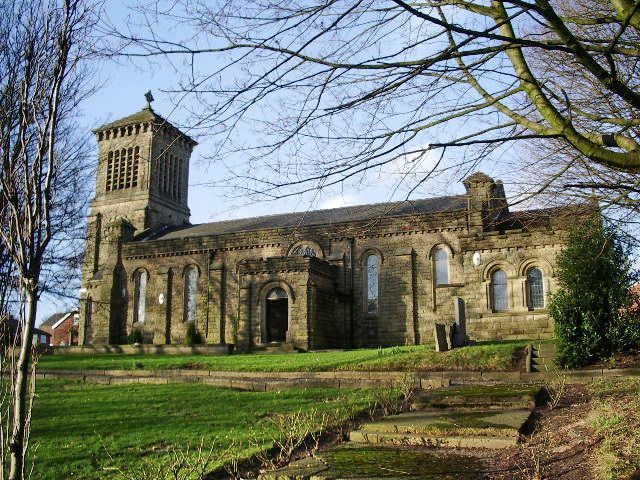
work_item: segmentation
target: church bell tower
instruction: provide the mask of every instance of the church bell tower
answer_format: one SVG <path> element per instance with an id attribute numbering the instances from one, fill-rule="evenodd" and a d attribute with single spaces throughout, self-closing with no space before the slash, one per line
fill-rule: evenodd
<path id="1" fill-rule="evenodd" d="M 81 313 L 85 318 L 81 332 L 83 343 L 120 343 L 121 325 L 124 315 L 126 292 L 120 284 L 126 283 L 121 258 L 122 244 L 149 233 L 189 224 L 188 191 L 189 159 L 196 142 L 154 111 L 151 106 L 152 96 L 149 91 L 145 96 L 147 105 L 138 112 L 95 129 L 99 151 L 95 196 L 88 217 L 87 246 L 83 268 L 82 290 L 85 301 L 81 303 Z M 110 321 L 98 321 L 100 317 L 109 315 Z M 104 312 L 98 310 L 96 305 L 102 305 Z"/>
<path id="2" fill-rule="evenodd" d="M 102 216 L 102 223 L 118 216 L 126 218 L 135 229 L 136 235 L 150 229 L 155 230 L 167 226 L 181 226 L 189 223 L 188 193 L 189 159 L 196 142 L 181 132 L 151 108 L 152 94 L 147 92 L 147 105 L 139 112 L 95 129 L 99 147 L 99 160 L 96 185 L 96 194 L 91 207 L 91 217 Z"/>

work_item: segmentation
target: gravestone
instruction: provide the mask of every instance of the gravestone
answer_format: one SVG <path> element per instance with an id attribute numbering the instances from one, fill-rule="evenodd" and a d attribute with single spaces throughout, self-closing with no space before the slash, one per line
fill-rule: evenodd
<path id="1" fill-rule="evenodd" d="M 459 297 L 454 298 L 455 322 L 453 326 L 452 345 L 454 347 L 466 346 L 469 340 L 466 333 L 466 308 L 464 300 Z"/>
<path id="2" fill-rule="evenodd" d="M 435 350 L 438 352 L 447 351 L 449 348 L 448 334 L 447 330 L 447 326 L 443 324 L 435 323 L 434 328 Z"/>

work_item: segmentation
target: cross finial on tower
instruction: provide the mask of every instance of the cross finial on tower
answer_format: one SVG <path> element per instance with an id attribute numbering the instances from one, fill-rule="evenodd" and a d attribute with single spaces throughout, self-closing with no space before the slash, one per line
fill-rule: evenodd
<path id="1" fill-rule="evenodd" d="M 155 101 L 154 100 L 154 98 L 150 90 L 144 95 L 147 102 L 146 108 L 150 110 L 151 110 L 151 102 Z"/>

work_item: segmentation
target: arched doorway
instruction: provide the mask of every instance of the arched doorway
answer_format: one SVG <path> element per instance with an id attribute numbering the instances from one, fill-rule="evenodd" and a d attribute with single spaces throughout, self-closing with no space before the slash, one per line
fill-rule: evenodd
<path id="1" fill-rule="evenodd" d="M 279 286 L 269 291 L 265 299 L 266 317 L 266 342 L 285 342 L 288 328 L 288 296 L 285 290 Z"/>

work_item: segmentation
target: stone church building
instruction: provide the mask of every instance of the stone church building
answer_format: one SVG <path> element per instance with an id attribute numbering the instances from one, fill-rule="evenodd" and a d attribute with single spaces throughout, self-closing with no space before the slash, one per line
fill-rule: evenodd
<path id="1" fill-rule="evenodd" d="M 79 338 L 82 345 L 123 344 L 134 329 L 141 331 L 145 343 L 181 344 L 190 323 L 208 344 L 234 344 L 240 351 L 275 342 L 305 349 L 415 344 L 433 342 L 434 323 L 454 324 L 472 340 L 534 338 L 550 337 L 554 328 L 545 307 L 554 288 L 555 256 L 563 246 L 570 221 L 595 213 L 594 206 L 586 206 L 510 212 L 502 183 L 480 172 L 464 179 L 465 195 L 257 217 L 193 225 L 189 224 L 188 192 L 189 158 L 196 143 L 147 106 L 139 112 L 96 129 L 99 151 L 96 192 L 88 219 L 88 240 L 83 272 Z"/>

